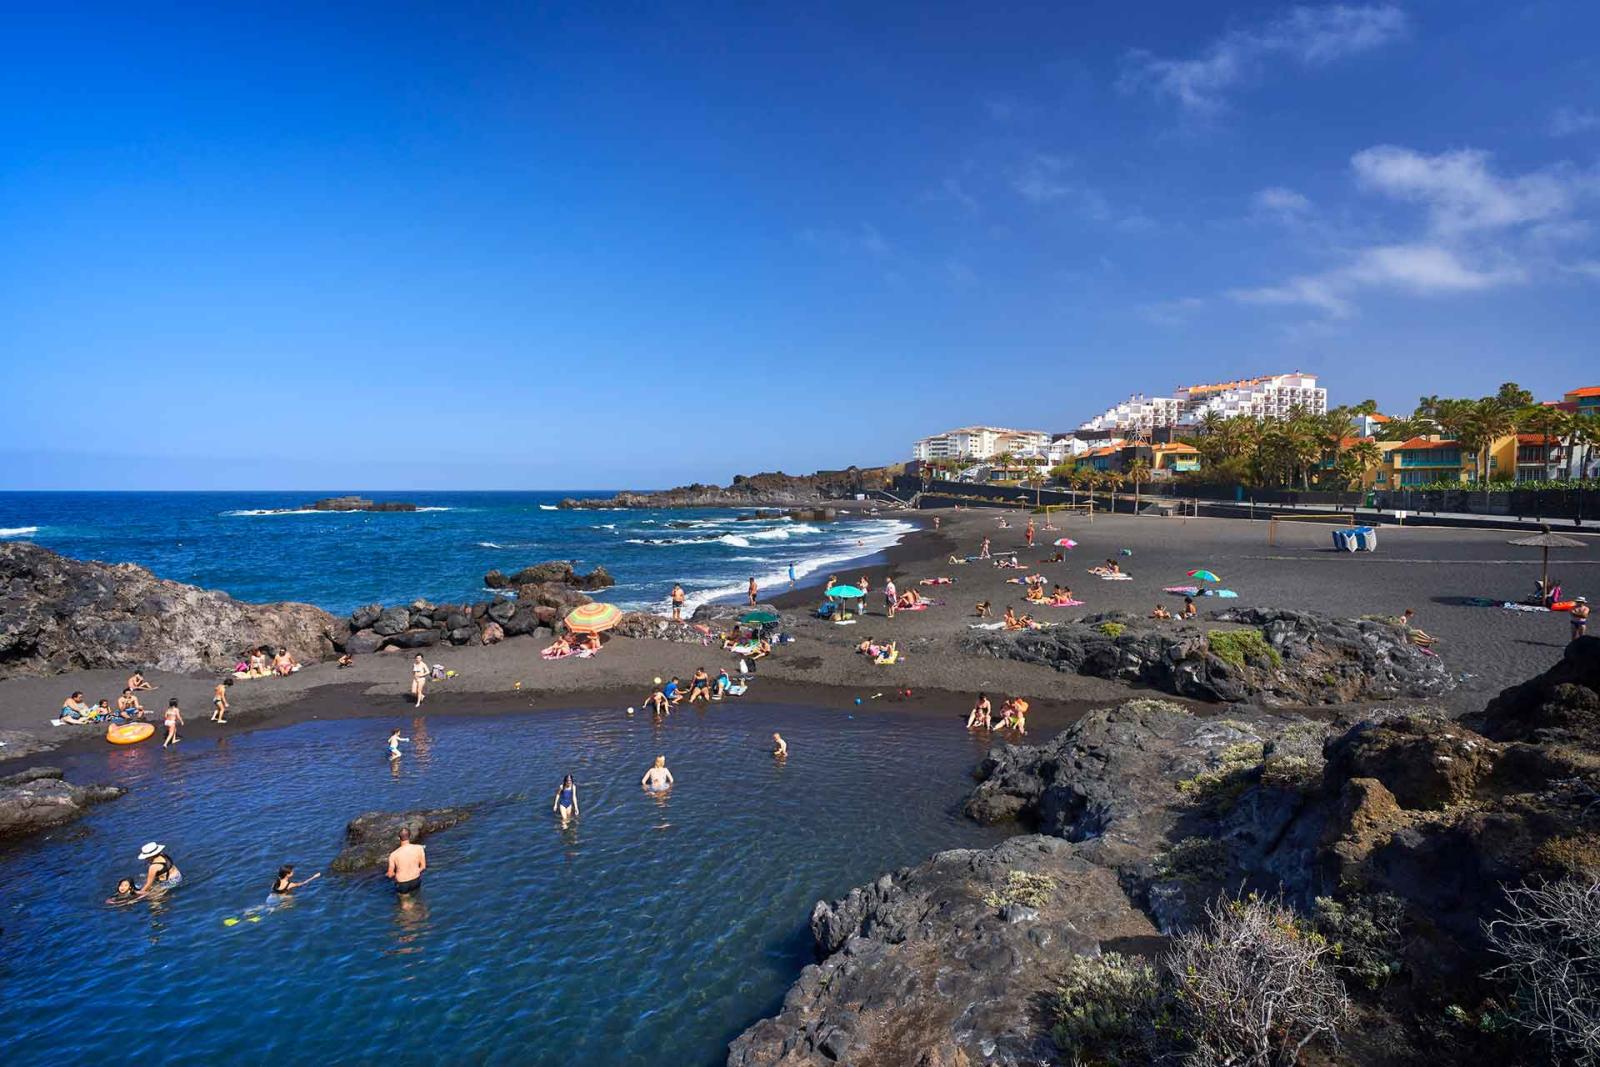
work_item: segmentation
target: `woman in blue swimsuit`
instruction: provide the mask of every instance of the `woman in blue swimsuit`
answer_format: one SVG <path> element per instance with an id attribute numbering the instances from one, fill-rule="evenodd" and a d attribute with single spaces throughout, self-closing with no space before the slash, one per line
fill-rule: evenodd
<path id="1" fill-rule="evenodd" d="M 563 826 L 579 814 L 575 782 L 570 774 L 564 777 L 551 809 L 559 815 Z"/>

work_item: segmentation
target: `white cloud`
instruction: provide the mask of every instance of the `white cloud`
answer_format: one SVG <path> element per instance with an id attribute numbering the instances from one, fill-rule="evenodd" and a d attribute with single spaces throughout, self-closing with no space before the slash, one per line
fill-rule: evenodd
<path id="1" fill-rule="evenodd" d="M 1489 171 L 1487 152 L 1465 149 L 1428 156 L 1406 148 L 1383 144 L 1357 153 L 1351 161 L 1358 181 L 1365 187 L 1401 199 L 1424 204 L 1429 209 L 1434 230 L 1447 233 L 1500 228 L 1549 219 L 1565 213 L 1572 205 L 1572 179 L 1548 171 L 1511 178 L 1498 177 Z"/>
<path id="2" fill-rule="evenodd" d="M 1201 115 L 1213 114 L 1224 108 L 1226 92 L 1257 76 L 1266 61 L 1280 56 L 1305 67 L 1317 67 L 1382 46 L 1404 36 L 1408 22 L 1402 9 L 1388 4 L 1354 6 L 1336 4 L 1317 7 L 1298 6 L 1261 25 L 1227 32 L 1192 59 L 1166 59 L 1138 49 L 1128 55 L 1121 85 L 1124 90 L 1146 88 L 1157 95 L 1173 97 L 1188 112 Z"/>
<path id="3" fill-rule="evenodd" d="M 1299 192 L 1283 187 L 1269 187 L 1258 191 L 1252 198 L 1252 205 L 1258 214 L 1287 219 L 1297 218 L 1309 212 L 1312 207 L 1311 200 Z"/>
<path id="4" fill-rule="evenodd" d="M 1068 161 L 1046 154 L 1036 154 L 1015 175 L 1012 182 L 1013 188 L 1023 199 L 1036 206 L 1065 205 L 1089 221 L 1111 225 L 1128 232 L 1147 231 L 1156 228 L 1154 220 L 1136 210 L 1126 210 L 1114 207 L 1099 189 L 1070 177 Z"/>
<path id="5" fill-rule="evenodd" d="M 1523 282 L 1552 268 L 1555 245 L 1580 241 L 1590 236 L 1589 226 L 1571 215 L 1580 199 L 1596 191 L 1594 178 L 1565 166 L 1509 177 L 1492 171 L 1489 153 L 1467 149 L 1428 155 L 1403 147 L 1384 145 L 1357 152 L 1350 163 L 1358 187 L 1424 210 L 1420 238 L 1369 243 L 1344 251 L 1342 263 L 1322 272 L 1293 276 L 1275 285 L 1234 290 L 1228 295 L 1243 303 L 1307 306 L 1336 318 L 1353 314 L 1361 292 L 1396 292 L 1426 296 L 1479 292 Z M 1290 201 L 1262 190 L 1256 203 Z M 1559 269 L 1586 274 L 1583 264 Z"/>
<path id="6" fill-rule="evenodd" d="M 1576 135 L 1600 128 L 1600 114 L 1593 110 L 1567 107 L 1560 107 L 1552 114 L 1548 127 L 1550 134 L 1557 137 Z"/>

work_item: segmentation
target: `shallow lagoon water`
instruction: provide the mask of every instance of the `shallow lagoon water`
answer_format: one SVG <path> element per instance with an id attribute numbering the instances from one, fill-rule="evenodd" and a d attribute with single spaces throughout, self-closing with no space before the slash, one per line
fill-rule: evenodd
<path id="1" fill-rule="evenodd" d="M 730 1038 L 776 1006 L 811 953 L 806 923 L 811 904 L 944 848 L 988 846 L 1003 835 L 967 822 L 956 810 L 984 744 L 950 721 L 887 709 L 856 712 L 730 702 L 702 711 L 679 710 L 662 724 L 614 709 L 553 711 L 493 718 L 437 717 L 311 723 L 162 751 L 149 745 L 77 757 L 67 765 L 75 781 L 120 780 L 133 789 L 55 840 L 5 850 L 0 967 L 8 1061 L 19 1064 L 105 1061 L 666 1064 L 720 1064 Z M 324 869 L 341 846 L 343 823 L 362 811 L 479 804 L 470 822 L 429 839 L 430 872 L 414 906 L 400 906 L 381 877 L 322 877 L 290 905 L 226 926 L 263 901 L 278 863 L 295 862 L 299 878 Z M 166 843 L 186 876 L 165 902 L 104 907 L 117 878 L 136 874 L 138 845 L 152 838 Z M 549 810 L 561 774 L 577 778 L 583 817 L 563 832 Z M 664 799 L 643 793 L 638 780 L 655 755 L 664 753 L 680 784 Z M 390 769 L 382 744 L 393 725 L 413 738 L 399 767 Z M 792 756 L 781 765 L 768 754 L 774 729 L 788 738 Z"/>

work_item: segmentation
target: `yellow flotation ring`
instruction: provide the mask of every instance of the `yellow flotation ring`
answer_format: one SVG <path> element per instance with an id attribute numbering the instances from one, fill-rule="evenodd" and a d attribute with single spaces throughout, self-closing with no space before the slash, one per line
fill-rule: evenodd
<path id="1" fill-rule="evenodd" d="M 113 744 L 125 745 L 140 742 L 152 736 L 156 729 L 151 723 L 130 723 L 121 725 L 113 725 L 107 728 L 106 740 Z"/>

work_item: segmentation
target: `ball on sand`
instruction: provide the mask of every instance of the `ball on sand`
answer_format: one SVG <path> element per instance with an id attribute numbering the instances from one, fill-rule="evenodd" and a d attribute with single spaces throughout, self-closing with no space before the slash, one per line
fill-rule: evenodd
<path id="1" fill-rule="evenodd" d="M 635 712 L 635 708 L 631 706 L 626 709 L 626 713 L 629 715 L 633 715 Z"/>
<path id="2" fill-rule="evenodd" d="M 662 679 L 658 676 L 653 678 L 653 684 L 658 685 L 662 684 Z"/>

